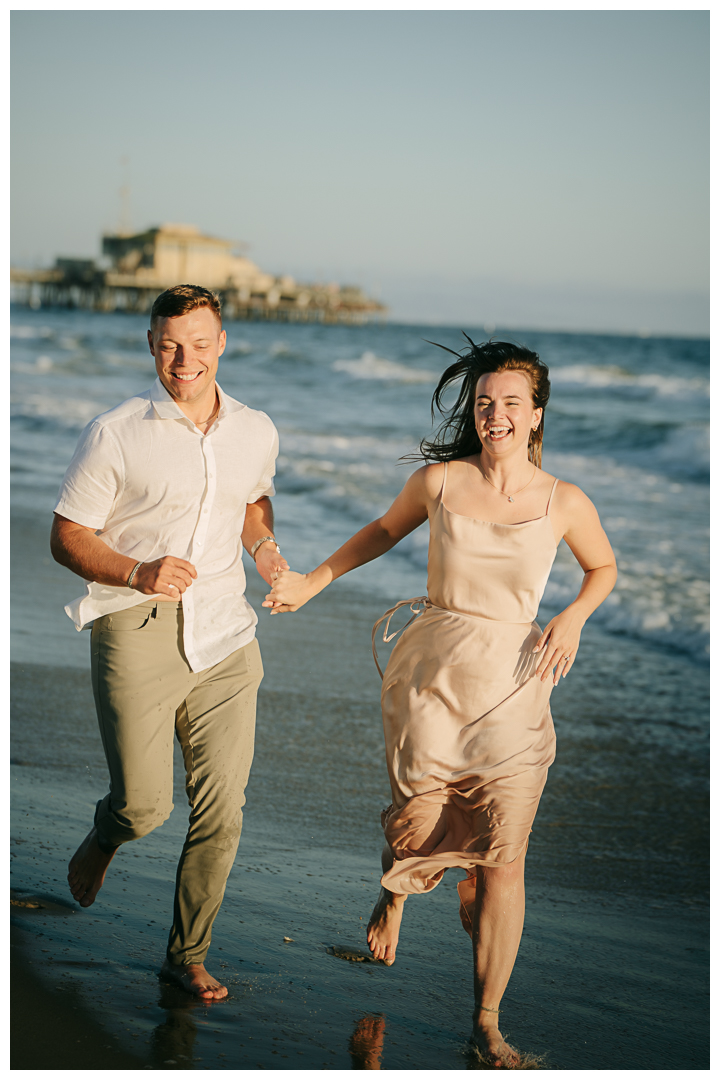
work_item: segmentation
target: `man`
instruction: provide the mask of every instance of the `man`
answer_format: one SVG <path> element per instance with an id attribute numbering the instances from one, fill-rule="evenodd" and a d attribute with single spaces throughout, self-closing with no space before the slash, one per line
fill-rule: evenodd
<path id="1" fill-rule="evenodd" d="M 191 818 L 177 873 L 173 923 L 161 974 L 204 1000 L 224 998 L 228 991 L 204 969 L 211 933 L 239 841 L 245 788 L 253 752 L 256 696 L 263 668 L 255 635 L 256 615 L 246 600 L 241 541 L 266 582 L 286 564 L 274 540 L 271 502 L 278 438 L 270 418 L 225 395 L 216 383 L 217 363 L 226 343 L 217 296 L 200 287 L 181 285 L 163 292 L 153 304 L 148 341 L 158 377 L 153 386 L 93 420 L 84 431 L 61 487 L 51 537 L 53 558 L 86 580 L 85 594 L 65 607 L 78 629 L 92 622 L 91 654 L 94 697 L 110 775 L 110 793 L 97 803 L 94 825 L 70 862 L 68 879 L 73 897 L 85 908 L 93 903 L 118 846 L 149 833 L 169 816 L 172 807 L 172 750 L 175 731 L 183 750 Z"/>

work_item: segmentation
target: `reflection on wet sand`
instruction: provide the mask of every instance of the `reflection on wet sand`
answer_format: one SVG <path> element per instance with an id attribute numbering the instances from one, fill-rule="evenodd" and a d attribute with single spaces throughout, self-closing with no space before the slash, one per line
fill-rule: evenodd
<path id="1" fill-rule="evenodd" d="M 358 1020 L 348 1045 L 353 1069 L 380 1069 L 385 1027 L 385 1019 L 383 1014 L 367 1014 Z"/>
<path id="2" fill-rule="evenodd" d="M 161 983 L 161 993 L 157 1004 L 166 1011 L 166 1019 L 153 1030 L 151 1040 L 151 1059 L 153 1067 L 160 1069 L 176 1066 L 180 1068 L 188 1068 L 193 1059 L 197 1032 L 197 1028 L 192 1015 L 194 1010 L 207 1007 L 206 1003 L 195 1000 L 179 987 Z"/>

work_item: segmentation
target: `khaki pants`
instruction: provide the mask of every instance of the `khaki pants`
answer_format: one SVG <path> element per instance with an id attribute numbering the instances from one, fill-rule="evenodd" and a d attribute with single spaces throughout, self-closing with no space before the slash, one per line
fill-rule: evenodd
<path id="1" fill-rule="evenodd" d="M 253 755 L 256 696 L 264 672 L 256 640 L 199 674 L 191 671 L 183 652 L 183 615 L 180 603 L 150 601 L 96 620 L 91 631 L 92 680 L 100 729 L 110 776 L 110 793 L 99 802 L 95 818 L 100 846 L 109 849 L 145 835 L 166 820 L 173 808 L 173 737 L 176 732 L 184 757 L 187 796 L 191 808 L 189 827 L 177 871 L 173 924 L 166 953 L 173 963 L 202 963 L 210 945 L 212 923 L 219 909 L 240 837 L 245 788 Z"/>

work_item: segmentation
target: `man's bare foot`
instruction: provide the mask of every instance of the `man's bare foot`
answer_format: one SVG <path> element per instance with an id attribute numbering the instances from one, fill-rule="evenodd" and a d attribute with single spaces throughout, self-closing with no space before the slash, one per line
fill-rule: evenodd
<path id="1" fill-rule="evenodd" d="M 385 1023 L 384 1016 L 372 1014 L 362 1017 L 357 1023 L 355 1029 L 349 1041 L 349 1050 L 354 1068 L 379 1070 L 383 1047 Z"/>
<path id="2" fill-rule="evenodd" d="M 74 854 L 69 864 L 68 882 L 74 899 L 83 907 L 88 907 L 93 903 L 104 881 L 106 872 L 115 852 L 107 853 L 102 851 L 97 842 L 97 829 L 93 827 Z"/>
<path id="3" fill-rule="evenodd" d="M 395 960 L 404 903 L 405 895 L 393 894 L 381 886 L 381 891 L 368 923 L 367 936 L 368 944 L 373 955 L 376 960 L 383 960 L 388 966 L 393 964 Z"/>
<path id="4" fill-rule="evenodd" d="M 482 1011 L 476 1009 L 473 1018 L 473 1028 L 472 1041 L 477 1048 L 481 1056 L 494 1066 L 500 1068 L 515 1068 L 520 1062 L 520 1055 L 510 1045 L 506 1043 L 498 1028 L 496 1019 L 489 1013 L 484 1015 Z"/>
<path id="5" fill-rule="evenodd" d="M 161 970 L 161 976 L 167 980 L 174 981 L 189 993 L 203 1000 L 221 1000 L 228 996 L 228 989 L 208 973 L 202 963 L 196 964 L 172 964 L 166 957 Z"/>

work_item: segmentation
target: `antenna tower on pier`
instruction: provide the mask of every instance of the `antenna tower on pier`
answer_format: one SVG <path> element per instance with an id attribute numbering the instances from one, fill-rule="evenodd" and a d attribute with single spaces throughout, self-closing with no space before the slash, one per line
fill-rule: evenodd
<path id="1" fill-rule="evenodd" d="M 120 158 L 122 183 L 119 192 L 120 198 L 120 211 L 118 231 L 120 235 L 128 236 L 132 235 L 132 231 L 130 207 L 129 159 L 126 155 Z"/>

